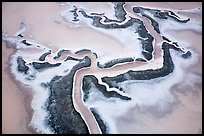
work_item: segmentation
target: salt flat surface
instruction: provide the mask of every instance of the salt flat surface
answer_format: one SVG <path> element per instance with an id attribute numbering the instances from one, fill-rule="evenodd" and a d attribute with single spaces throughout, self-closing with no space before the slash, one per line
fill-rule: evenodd
<path id="1" fill-rule="evenodd" d="M 202 110 L 201 106 L 202 98 L 202 72 L 201 68 L 202 54 L 201 50 L 202 22 L 199 18 L 202 18 L 202 10 L 201 3 L 182 3 L 179 7 L 173 3 L 137 3 L 128 2 L 124 7 L 127 13 L 125 22 L 130 19 L 130 15 L 143 20 L 148 32 L 155 38 L 153 42 L 153 47 L 157 49 L 150 62 L 143 62 L 123 63 L 107 69 L 100 69 L 96 66 L 80 70 L 75 76 L 73 92 L 74 98 L 73 102 L 81 116 L 85 121 L 91 133 L 102 133 L 94 117 L 91 113 L 89 109 L 94 108 L 106 125 L 110 133 L 201 133 L 202 123 L 200 119 L 202 118 Z M 90 56 L 94 65 L 97 61 L 101 64 L 114 59 L 128 57 L 139 58 L 143 57 L 141 53 L 142 49 L 138 33 L 134 33 L 134 27 L 129 27 L 126 29 L 106 29 L 94 27 L 91 19 L 86 18 L 79 13 L 79 22 L 72 22 L 73 14 L 69 12 L 75 5 L 78 9 L 86 11 L 89 16 L 92 13 L 104 13 L 105 16 L 111 19 L 117 19 L 114 15 L 114 7 L 112 3 L 79 3 L 73 2 L 69 3 L 3 3 L 2 42 L 6 41 L 9 48 L 2 48 L 6 51 L 10 50 L 14 48 L 14 52 L 8 56 L 8 62 L 4 62 L 4 68 L 8 71 L 5 76 L 9 73 L 13 75 L 12 79 L 19 81 L 25 88 L 28 93 L 32 90 L 33 96 L 29 99 L 30 103 L 30 107 L 33 111 L 30 119 L 24 119 L 23 123 L 32 127 L 38 133 L 54 133 L 52 129 L 45 123 L 49 113 L 46 109 L 46 102 L 50 95 L 50 90 L 42 85 L 50 82 L 56 76 L 66 76 L 79 61 L 70 60 L 64 61 L 63 57 L 55 60 L 53 58 L 61 49 L 70 50 L 67 55 L 81 59 L 86 55 Z M 115 88 L 111 88 L 100 79 L 105 76 L 115 76 L 126 72 L 129 70 L 136 70 L 157 69 L 163 67 L 163 53 L 161 49 L 162 40 L 160 36 L 165 36 L 173 42 L 177 42 L 183 51 L 191 51 L 192 55 L 189 59 L 182 58 L 180 53 L 170 50 L 171 56 L 175 67 L 173 72 L 166 76 L 148 80 L 128 80 L 118 84 L 124 90 L 122 92 Z M 181 20 L 189 18 L 192 20 L 184 24 L 173 21 L 172 19 L 164 20 L 155 17 L 149 12 L 144 12 L 159 23 L 161 35 L 155 33 L 151 25 L 144 18 L 129 12 L 133 6 L 140 6 L 151 9 L 170 10 L 178 14 Z M 81 81 L 84 75 L 92 75 L 96 76 L 100 84 L 106 86 L 107 91 L 114 91 L 124 96 L 130 97 L 131 101 L 125 101 L 118 98 L 107 98 L 95 87 L 89 89 L 90 93 L 86 102 L 83 102 L 83 90 L 77 81 Z M 48 68 L 38 71 L 29 63 L 38 62 L 41 55 L 51 49 L 51 54 L 47 56 L 44 62 L 49 62 L 50 64 L 61 63 L 61 65 L 57 67 Z M 16 59 L 19 55 L 24 59 L 29 69 L 28 74 L 23 74 L 17 70 L 18 63 Z M 8 124 L 8 120 L 4 111 L 3 133 L 14 133 Z M 97 54 L 98 58 L 95 58 L 94 55 L 86 52 L 78 55 L 74 53 L 82 49 L 89 49 L 93 53 Z M 12 87 L 7 86 L 3 86 L 3 93 L 7 94 Z M 26 127 L 20 128 L 15 133 L 27 133 Z M 27 46 L 21 42 L 25 40 L 33 46 Z M 18 104 L 20 109 L 24 106 L 23 102 Z M 11 96 L 16 99 L 22 99 L 17 95 Z M 22 117 L 29 113 L 22 111 Z M 8 79 L 8 83 L 15 84 L 14 82 Z M 2 103 L 6 104 L 6 98 L 4 98 Z M 178 124 L 183 127 L 172 127 Z M 24 37 L 18 37 L 20 33 Z M 22 123 L 19 121 L 16 126 Z M 7 109 L 6 112 L 12 112 Z M 190 14 L 195 14 L 195 17 Z M 7 95 L 2 96 L 7 98 Z M 13 108 L 4 106 L 6 108 Z M 14 112 L 19 110 L 12 110 Z"/>

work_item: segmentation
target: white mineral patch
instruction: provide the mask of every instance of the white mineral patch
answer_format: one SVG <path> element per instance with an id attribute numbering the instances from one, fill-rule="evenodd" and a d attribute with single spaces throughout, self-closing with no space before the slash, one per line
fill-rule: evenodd
<path id="1" fill-rule="evenodd" d="M 92 13 L 102 13 L 110 19 L 117 20 L 114 14 L 114 3 L 97 3 L 87 2 L 89 3 L 77 2 L 65 3 L 59 2 L 51 8 L 55 7 L 54 12 L 58 8 L 64 9 L 55 13 L 61 18 L 56 20 L 56 17 L 50 18 L 43 22 L 38 18 L 34 18 L 39 12 L 31 16 L 30 15 L 33 11 L 27 12 L 27 18 L 20 14 L 24 12 L 20 7 L 12 10 L 16 11 L 20 10 L 19 14 L 21 18 L 21 22 L 19 30 L 13 34 L 9 34 L 5 31 L 2 31 L 2 40 L 6 42 L 8 46 L 16 49 L 16 52 L 12 55 L 9 63 L 11 72 L 16 80 L 20 81 L 30 91 L 31 87 L 34 93 L 31 105 L 34 112 L 30 124 L 38 133 L 55 133 L 44 123 L 49 114 L 46 108 L 46 102 L 50 94 L 49 89 L 42 85 L 42 83 L 48 84 L 54 76 L 66 76 L 70 71 L 79 61 L 68 60 L 66 61 L 58 59 L 54 61 L 53 57 L 57 55 L 57 52 L 63 49 L 69 50 L 72 54 L 82 49 L 88 49 L 97 54 L 99 58 L 95 60 L 101 64 L 114 59 L 131 57 L 136 58 L 143 58 L 141 45 L 138 34 L 134 30 L 138 25 L 137 23 L 126 29 L 107 29 L 97 28 L 92 25 L 92 19 L 86 18 L 78 11 L 83 10 L 89 15 Z M 172 105 L 179 100 L 172 91 L 172 87 L 179 85 L 179 90 L 186 87 L 193 88 L 197 84 L 202 84 L 202 76 L 186 70 L 200 63 L 198 58 L 202 56 L 193 49 L 194 44 L 185 40 L 180 40 L 174 32 L 181 31 L 192 31 L 199 35 L 202 35 L 202 22 L 194 18 L 186 23 L 179 23 L 172 19 L 163 20 L 155 17 L 149 12 L 144 12 L 158 22 L 161 35 L 169 39 L 173 42 L 177 42 L 183 51 L 190 51 L 192 54 L 190 58 L 185 59 L 181 57 L 182 53 L 170 49 L 170 51 L 174 65 L 174 71 L 165 77 L 161 77 L 149 80 L 128 80 L 118 84 L 123 90 L 123 92 L 115 88 L 110 88 L 107 84 L 102 82 L 101 78 L 105 76 L 114 76 L 121 74 L 130 70 L 128 63 L 125 70 L 111 71 L 103 73 L 103 70 L 94 69 L 92 74 L 98 78 L 99 84 L 106 86 L 107 91 L 114 91 L 124 96 L 129 96 L 131 100 L 127 101 L 116 98 L 106 98 L 96 87 L 92 87 L 88 98 L 86 102 L 81 102 L 89 108 L 94 108 L 109 129 L 109 133 L 119 133 L 118 122 L 118 118 L 129 115 L 129 111 L 137 105 L 145 113 L 147 112 L 156 117 L 155 113 L 147 108 L 152 107 L 160 113 L 162 118 L 164 114 L 173 107 L 167 105 Z M 58 63 L 62 63 L 60 66 L 43 69 L 39 71 L 34 68 L 30 63 L 35 62 L 41 62 L 38 57 L 47 52 L 51 49 L 51 54 L 47 56 L 44 62 L 48 62 L 52 64 Z M 163 52 L 161 51 L 161 57 L 150 61 L 146 65 L 136 66 L 133 70 L 160 69 L 163 65 Z M 202 16 L 202 8 L 200 7 L 181 10 L 169 8 L 160 8 L 164 10 L 170 10 L 178 14 L 182 21 L 189 17 L 178 13 L 184 12 Z M 43 26 L 49 30 L 54 30 L 51 37 L 43 37 L 49 39 L 48 45 L 37 43 L 35 37 L 38 33 L 39 38 L 48 34 L 43 33 L 45 29 L 41 30 Z M 27 74 L 22 73 L 17 70 L 17 57 L 20 56 L 26 61 L 26 65 L 29 69 Z M 77 12 L 79 21 L 73 22 L 73 14 L 69 11 L 74 9 L 74 5 L 78 8 Z M 157 9 L 161 6 L 152 6 L 143 4 L 145 8 Z M 126 21 L 117 24 L 123 24 L 131 18 L 126 14 Z M 23 40 L 33 45 L 29 46 L 22 43 Z M 31 30 L 32 26 L 39 27 L 39 30 Z M 36 34 L 33 37 L 26 32 L 33 32 Z M 18 34 L 27 35 L 24 37 L 19 37 Z M 153 44 L 158 45 L 158 44 L 154 39 Z M 191 115 L 189 110 L 189 118 L 193 118 Z M 110 24 L 103 22 L 104 18 L 100 21 L 105 24 Z M 46 11 L 50 16 L 51 11 Z M 53 25 L 48 21 L 53 20 Z M 46 24 L 47 20 L 51 25 Z M 141 119 L 144 122 L 149 120 Z M 27 24 L 27 20 L 32 20 Z M 135 3 L 129 3 L 131 6 Z M 86 120 L 85 116 L 81 117 Z M 24 21 L 24 18 L 29 19 Z M 87 113 L 81 113 L 82 115 Z M 140 4 L 134 5 L 139 6 Z"/>

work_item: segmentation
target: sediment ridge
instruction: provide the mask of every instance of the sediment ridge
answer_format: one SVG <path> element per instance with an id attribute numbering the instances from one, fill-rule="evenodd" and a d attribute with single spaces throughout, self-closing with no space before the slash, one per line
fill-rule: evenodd
<path id="1" fill-rule="evenodd" d="M 136 71 L 130 70 L 128 72 L 112 77 L 107 77 L 109 76 L 103 77 L 102 78 L 102 82 L 107 83 L 111 89 L 113 87 L 118 89 L 122 91 L 122 88 L 119 87 L 118 83 L 128 80 L 148 80 L 156 78 L 161 77 L 167 76 L 169 73 L 173 72 L 174 66 L 174 64 L 171 57 L 170 52 L 169 50 L 172 49 L 182 52 L 184 55 L 184 50 L 183 52 L 180 48 L 176 47 L 172 44 L 166 43 L 168 42 L 164 42 L 162 43 L 163 57 L 163 67 L 155 70 L 151 69 L 143 70 Z M 182 57 L 187 58 L 186 56 L 182 56 Z M 189 53 L 185 55 L 190 55 L 190 53 Z"/>
<path id="2" fill-rule="evenodd" d="M 48 82 L 48 86 L 50 90 L 50 95 L 47 101 L 47 110 L 49 111 L 50 115 L 47 120 L 48 125 L 49 125 L 54 132 L 58 134 L 85 134 L 89 133 L 88 129 L 85 122 L 84 121 L 81 116 L 75 109 L 73 103 L 72 97 L 73 81 L 74 76 L 77 70 L 78 70 L 84 67 L 88 67 L 91 65 L 91 61 L 89 57 L 85 56 L 79 63 L 74 66 L 70 72 L 66 76 L 58 78 L 58 80 L 55 79 L 57 78 L 53 78 L 49 84 Z"/>
<path id="3" fill-rule="evenodd" d="M 114 91 L 108 91 L 106 90 L 106 86 L 104 85 L 102 85 L 98 83 L 98 79 L 93 75 L 86 75 L 85 77 L 84 75 L 82 89 L 84 93 L 83 100 L 85 103 L 86 101 L 87 100 L 89 96 L 88 96 L 90 92 L 89 89 L 93 87 L 94 88 L 98 88 L 96 89 L 102 93 L 104 97 L 111 98 L 118 98 L 124 100 L 131 100 L 131 98 L 126 96 L 124 96 Z"/>

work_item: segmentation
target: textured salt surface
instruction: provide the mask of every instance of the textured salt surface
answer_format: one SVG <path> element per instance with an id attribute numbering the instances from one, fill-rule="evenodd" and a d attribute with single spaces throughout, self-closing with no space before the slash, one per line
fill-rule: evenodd
<path id="1" fill-rule="evenodd" d="M 12 65 L 11 70 L 17 80 L 34 88 L 35 93 L 31 104 L 34 111 L 30 124 L 37 131 L 43 133 L 145 133 L 169 133 L 173 129 L 180 133 L 195 133 L 201 127 L 199 119 L 202 112 L 198 110 L 196 114 L 188 114 L 195 119 L 194 121 L 194 127 L 186 126 L 179 130 L 175 128 L 169 130 L 170 126 L 166 126 L 161 130 L 152 127 L 152 120 L 160 119 L 160 126 L 167 120 L 175 119 L 185 111 L 179 110 L 186 97 L 180 99 L 183 95 L 176 96 L 171 90 L 172 87 L 177 85 L 185 80 L 185 72 L 200 60 L 200 51 L 196 49 L 201 47 L 201 43 L 195 47 L 193 37 L 202 35 L 202 22 L 194 18 L 182 25 L 174 20 L 169 19 L 167 21 L 153 17 L 151 13 L 145 12 L 147 18 L 141 18 L 136 15 L 128 16 L 136 13 L 128 14 L 123 13 L 131 10 L 122 10 L 123 3 L 116 4 L 108 3 L 96 3 L 101 6 L 110 7 L 109 10 L 99 10 L 102 8 L 91 8 L 94 3 L 81 4 L 83 3 L 60 3 L 61 8 L 68 9 L 67 11 L 60 14 L 65 20 L 58 20 L 56 24 L 52 23 L 55 33 L 64 33 L 64 36 L 51 36 L 50 39 L 46 37 L 44 32 L 39 34 L 35 26 L 29 31 L 35 35 L 35 39 L 41 39 L 41 45 L 30 39 L 23 21 L 18 32 L 14 31 L 10 33 L 15 33 L 12 37 L 5 32 L 2 32 L 2 39 L 7 42 L 8 47 L 15 47 L 19 50 L 12 56 L 11 63 Z M 148 78 L 151 74 L 163 67 L 171 67 L 172 63 L 165 64 L 166 62 L 161 58 L 167 54 L 170 55 L 174 64 L 172 69 L 169 69 L 169 75 L 163 74 L 167 77 L 159 77 L 160 73 L 156 73 L 156 79 Z M 70 75 L 79 62 L 84 62 L 83 58 L 90 53 L 91 67 L 83 69 L 77 72 L 75 77 Z M 182 34 L 179 39 L 174 32 L 185 30 L 194 31 L 198 34 L 192 37 L 191 43 L 181 40 Z M 174 47 L 180 46 L 183 51 L 175 52 L 171 48 L 169 52 L 163 52 L 161 46 L 163 41 L 160 36 L 165 36 Z M 94 75 L 98 80 L 98 84 L 93 85 L 94 81 L 89 82 L 89 87 L 84 90 L 83 87 L 77 88 L 85 75 Z M 140 79 L 135 80 L 128 74 L 124 74 L 130 70 L 135 71 L 144 71 L 150 68 L 149 76 L 144 73 Z M 193 86 L 201 82 L 201 77 L 202 73 L 197 75 L 192 71 L 188 72 Z M 104 77 L 113 77 L 123 74 L 125 80 L 117 81 L 112 80 L 109 84 L 103 81 Z M 134 114 L 137 116 L 132 123 L 132 126 L 125 127 L 126 121 L 132 118 L 128 116 L 130 109 L 134 109 Z M 133 26 L 129 27 L 127 22 L 136 16 L 136 22 Z M 154 19 L 159 25 L 159 29 L 152 26 L 150 17 Z M 27 26 L 34 23 L 32 17 L 25 17 L 28 21 Z M 117 60 L 119 55 L 122 58 L 132 57 L 136 62 L 123 59 Z M 201 14 L 200 10 L 186 10 L 183 12 L 191 12 Z M 124 7 L 130 7 L 139 4 L 128 3 Z M 65 97 L 67 90 L 70 94 L 73 91 L 72 97 Z M 57 11 L 56 4 L 51 4 L 54 9 L 53 14 Z M 50 28 L 43 23 L 40 27 L 44 26 L 44 31 Z M 173 9 L 170 15 L 182 10 Z M 79 33 L 79 31 L 83 38 L 72 36 Z M 80 125 L 83 129 L 75 128 L 75 123 Z M 33 7 L 28 4 L 27 8 L 35 9 L 36 3 Z M 63 86 L 65 82 L 69 82 L 70 87 Z M 57 93 L 57 86 L 61 86 L 61 91 Z M 63 39 L 68 36 L 70 37 L 69 42 Z M 182 20 L 188 18 L 179 14 Z M 48 23 L 54 20 L 49 18 L 47 18 Z M 139 20 L 145 20 L 143 26 Z M 61 25 L 70 25 L 66 29 Z M 50 9 L 43 3 L 48 12 Z M 101 90 L 102 84 L 106 89 Z M 141 113 L 144 120 L 140 120 Z M 55 45 L 48 46 L 51 42 Z M 100 17 L 103 20 L 97 22 Z M 137 60 L 145 61 L 139 63 Z M 134 126 L 140 128 L 135 130 Z M 114 8 L 118 9 L 114 13 Z M 184 116 L 184 120 L 189 120 Z M 84 92 L 86 89 L 89 94 Z M 144 7 L 150 9 L 153 7 Z M 166 8 L 168 11 L 172 8 Z M 95 45 L 101 45 L 100 48 Z M 199 106 L 193 110 L 199 109 Z M 167 114 L 170 117 L 166 119 Z M 154 49 L 148 48 L 153 46 Z M 109 45 L 113 45 L 111 49 Z M 148 55 L 152 53 L 152 57 Z M 117 129 L 121 127 L 125 129 Z M 26 5 L 26 2 L 21 5 Z M 135 31 L 136 28 L 141 28 Z M 153 40 L 150 39 L 153 35 Z M 66 107 L 71 104 L 71 107 Z M 189 107 L 184 108 L 189 110 Z M 121 119 L 126 117 L 126 120 Z M 69 122 L 64 121 L 69 119 Z M 150 19 L 149 23 L 146 21 Z M 105 41 L 99 43 L 98 41 Z M 187 99 L 188 103 L 190 98 Z M 95 20 L 96 22 L 92 25 Z"/>

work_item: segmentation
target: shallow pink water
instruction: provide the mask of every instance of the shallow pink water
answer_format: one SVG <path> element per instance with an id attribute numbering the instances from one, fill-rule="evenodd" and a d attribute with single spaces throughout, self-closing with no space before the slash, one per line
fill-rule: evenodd
<path id="1" fill-rule="evenodd" d="M 56 13 L 57 13 L 61 10 L 56 3 L 3 3 L 2 10 L 2 29 L 7 30 L 10 35 L 16 32 L 19 26 L 19 22 L 23 19 L 25 20 L 28 27 L 28 33 L 32 35 L 36 41 L 55 50 L 62 47 L 74 47 L 81 48 L 81 43 L 87 46 L 94 47 L 97 43 L 101 48 L 101 50 L 109 53 L 115 51 L 116 54 L 120 54 L 122 51 L 119 44 L 116 40 L 106 36 L 103 34 L 89 28 L 79 28 L 71 29 L 64 26 L 63 24 L 59 25 L 52 20 L 60 18 Z M 201 126 L 202 129 L 202 123 L 200 120 L 200 111 L 202 114 L 202 88 L 195 88 L 199 95 L 196 99 L 193 99 L 191 95 L 183 95 L 178 91 L 176 94 L 185 107 L 180 106 L 171 114 L 165 118 L 158 119 L 149 115 L 143 115 L 137 112 L 137 107 L 131 110 L 132 117 L 127 117 L 129 113 L 117 119 L 117 125 L 118 133 L 196 133 Z M 23 94 L 18 86 L 9 75 L 8 70 L 2 71 L 3 76 L 2 97 L 2 125 L 3 133 L 33 133 L 28 129 L 26 125 L 29 119 L 29 114 L 33 112 L 26 108 Z M 83 75 L 94 72 L 99 77 L 105 75 L 118 74 L 118 72 L 124 72 L 126 69 L 142 67 L 143 64 L 137 64 L 128 64 L 114 67 L 113 69 L 107 70 L 100 70 L 93 67 L 89 69 L 79 71 L 75 78 L 78 83 Z M 129 11 L 129 7 L 133 5 L 137 5 L 151 7 L 155 7 L 171 9 L 188 9 L 197 7 L 201 7 L 201 3 L 168 3 L 143 3 L 131 3 L 127 4 L 127 11 Z M 179 31 L 181 32 L 172 31 L 172 34 L 177 34 L 178 37 L 192 43 L 196 51 L 202 56 L 202 37 L 201 39 L 202 34 L 197 34 L 190 31 Z M 8 66 L 7 62 L 11 53 L 10 49 L 3 47 L 2 70 L 6 69 Z M 161 42 L 161 38 L 154 31 L 147 19 L 141 18 L 150 32 L 157 40 L 155 45 L 159 42 Z M 81 113 L 87 118 L 91 116 L 88 112 L 85 106 L 80 102 L 82 101 L 76 99 L 79 107 L 81 103 Z M 147 68 L 153 65 L 160 63 L 160 50 L 156 49 L 156 55 L 157 61 L 151 63 L 142 68 Z M 202 75 L 202 62 L 200 61 L 200 63 L 194 66 L 192 70 Z M 94 133 L 98 133 L 96 126 L 90 126 L 93 130 Z M 103 46 L 105 43 L 109 43 L 112 48 Z M 92 125 L 93 120 L 91 118 L 86 120 Z M 80 33 L 81 36 L 80 40 L 77 40 Z M 176 91 L 176 86 L 172 91 Z M 52 43 L 52 47 L 48 46 Z M 94 40 L 91 39 L 94 35 Z M 201 56 L 200 60 L 203 60 Z M 31 101 L 30 99 L 25 101 Z M 135 16 L 131 13 L 129 14 Z"/>

